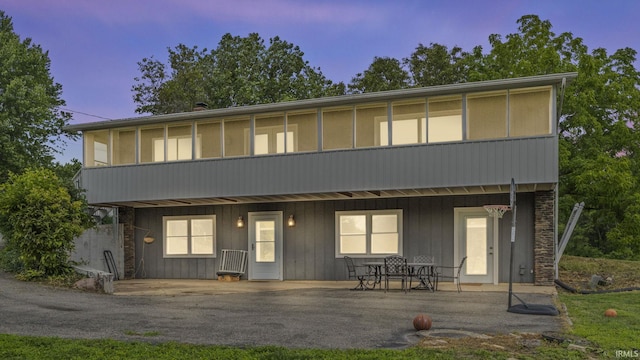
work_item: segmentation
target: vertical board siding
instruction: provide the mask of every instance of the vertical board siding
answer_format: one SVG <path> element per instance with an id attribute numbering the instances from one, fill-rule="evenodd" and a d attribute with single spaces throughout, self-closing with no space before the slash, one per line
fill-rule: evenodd
<path id="1" fill-rule="evenodd" d="M 513 176 L 520 183 L 556 183 L 558 176 L 558 149 L 557 138 L 549 136 L 537 138 L 509 139 L 490 141 L 436 144 L 374 148 L 312 153 L 297 153 L 268 156 L 217 159 L 192 161 L 91 168 L 83 169 L 83 186 L 86 190 L 89 203 L 114 203 L 122 201 L 134 201 L 244 196 L 254 196 L 371 190 L 385 190 L 507 184 Z"/>
<path id="2" fill-rule="evenodd" d="M 206 206 L 153 208 L 136 209 L 135 220 L 137 227 L 151 230 L 157 240 L 152 244 L 143 245 L 142 237 L 146 231 L 136 231 L 136 277 L 161 278 L 182 278 L 215 279 L 219 258 L 169 259 L 163 258 L 162 216 L 216 214 L 216 250 L 218 257 L 222 249 L 237 249 L 248 250 L 248 213 L 256 211 L 283 211 L 284 280 L 345 280 L 346 276 L 343 259 L 335 256 L 335 211 L 390 209 L 403 209 L 403 254 L 410 259 L 421 254 L 435 256 L 437 263 L 444 265 L 453 265 L 454 253 L 454 207 L 477 207 L 487 204 L 507 204 L 509 200 L 508 194 L 452 196 L 345 200 Z M 518 272 L 521 264 L 525 269 L 525 274 L 514 276 L 515 282 L 533 282 L 533 276 L 530 271 L 533 267 L 534 199 L 532 193 L 520 193 L 518 197 L 516 249 L 514 259 L 514 271 Z M 509 211 L 499 222 L 499 282 L 508 282 L 511 216 Z M 235 226 L 239 214 L 245 219 L 245 227 L 240 229 Z M 288 227 L 286 221 L 292 213 L 297 223 L 294 228 Z M 356 259 L 357 264 L 367 259 Z"/>

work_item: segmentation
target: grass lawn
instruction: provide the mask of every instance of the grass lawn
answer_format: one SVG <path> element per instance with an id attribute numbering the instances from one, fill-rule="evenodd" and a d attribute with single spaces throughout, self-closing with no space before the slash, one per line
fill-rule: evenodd
<path id="1" fill-rule="evenodd" d="M 573 323 L 571 333 L 586 339 L 593 343 L 608 357 L 615 358 L 617 350 L 630 351 L 636 350 L 636 357 L 640 357 L 640 291 L 584 295 L 561 293 L 558 298 L 567 306 L 569 316 Z M 617 317 L 608 317 L 604 316 L 605 310 L 613 308 L 617 311 Z"/>

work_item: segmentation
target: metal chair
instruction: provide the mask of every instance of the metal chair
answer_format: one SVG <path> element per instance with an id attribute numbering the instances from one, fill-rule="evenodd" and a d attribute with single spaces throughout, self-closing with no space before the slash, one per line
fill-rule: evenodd
<path id="1" fill-rule="evenodd" d="M 462 258 L 459 266 L 437 266 L 436 269 L 436 275 L 435 273 L 436 281 L 435 287 L 437 291 L 438 284 L 441 278 L 455 280 L 458 292 L 461 292 L 460 278 L 461 272 L 467 258 L 466 256 Z M 451 269 L 454 275 L 445 275 L 442 271 L 446 269 Z"/>
<path id="2" fill-rule="evenodd" d="M 435 256 L 418 255 L 414 257 L 413 262 L 416 263 L 430 264 L 434 264 L 428 268 L 424 266 L 420 267 L 416 270 L 414 266 L 410 268 L 410 288 L 413 289 L 412 284 L 413 277 L 420 281 L 416 288 L 423 289 L 427 289 L 435 291 L 435 279 L 432 279 L 434 276 Z"/>
<path id="3" fill-rule="evenodd" d="M 362 266 L 355 266 L 352 258 L 346 255 L 344 258 L 348 273 L 348 279 L 353 280 L 358 280 L 359 284 L 351 290 L 365 290 L 368 288 L 365 282 L 368 277 L 368 274 L 357 270 L 366 268 Z"/>
<path id="4" fill-rule="evenodd" d="M 400 279 L 401 281 L 402 290 L 406 293 L 407 291 L 407 280 L 409 276 L 409 272 L 406 258 L 399 256 L 389 256 L 384 258 L 385 284 L 385 293 L 389 287 L 389 279 Z"/>

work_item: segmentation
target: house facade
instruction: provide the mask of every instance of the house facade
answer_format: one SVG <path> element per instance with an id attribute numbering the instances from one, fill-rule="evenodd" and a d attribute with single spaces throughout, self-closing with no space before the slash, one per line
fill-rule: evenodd
<path id="1" fill-rule="evenodd" d="M 79 181 L 91 205 L 118 207 L 118 221 L 124 225 L 124 277 L 215 279 L 221 249 L 241 249 L 249 251 L 248 270 L 244 277 L 251 280 L 345 280 L 345 254 L 361 263 L 396 253 L 403 256 L 430 255 L 441 265 L 457 265 L 462 257 L 468 256 L 461 281 L 468 283 L 499 283 L 508 281 L 511 213 L 507 212 L 502 219 L 490 217 L 483 205 L 508 204 L 511 178 L 517 183 L 517 226 L 513 281 L 546 285 L 553 283 L 553 255 L 556 242 L 558 166 L 557 102 L 566 83 L 576 77 L 575 73 L 558 74 L 353 95 L 96 122 L 69 126 L 69 130 L 83 132 L 84 159 Z"/>

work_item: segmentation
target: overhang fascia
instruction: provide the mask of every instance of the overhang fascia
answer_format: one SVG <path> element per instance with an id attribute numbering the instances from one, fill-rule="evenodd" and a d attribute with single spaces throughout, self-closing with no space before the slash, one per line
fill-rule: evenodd
<path id="1" fill-rule="evenodd" d="M 223 205 L 237 205 L 242 204 L 323 201 L 346 200 L 357 200 L 391 198 L 428 197 L 439 196 L 467 196 L 478 195 L 509 194 L 510 184 L 495 184 L 493 185 L 432 188 L 399 189 L 393 190 L 357 191 L 298 194 L 285 194 L 266 196 L 249 196 L 227 197 L 197 198 L 137 200 L 128 200 L 100 203 L 92 203 L 91 206 L 145 208 Z M 539 191 L 552 191 L 558 186 L 554 183 L 548 183 L 538 184 L 533 183 L 529 184 L 517 184 L 517 193 L 527 193 Z"/>

